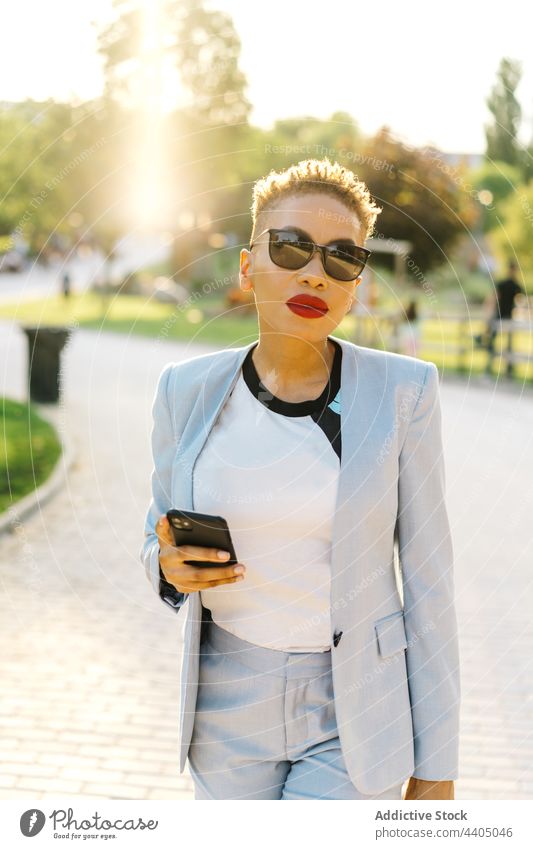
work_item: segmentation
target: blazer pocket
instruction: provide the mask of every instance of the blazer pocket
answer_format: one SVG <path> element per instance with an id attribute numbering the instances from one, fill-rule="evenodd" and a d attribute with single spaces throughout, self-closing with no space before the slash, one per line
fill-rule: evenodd
<path id="1" fill-rule="evenodd" d="M 378 642 L 379 652 L 382 657 L 389 656 L 403 649 L 407 649 L 407 641 L 404 622 L 403 611 L 401 610 L 377 620 L 374 624 Z"/>

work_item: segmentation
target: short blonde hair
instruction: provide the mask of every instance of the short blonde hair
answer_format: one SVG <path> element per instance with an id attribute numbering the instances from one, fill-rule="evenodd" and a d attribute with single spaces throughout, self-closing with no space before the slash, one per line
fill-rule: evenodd
<path id="1" fill-rule="evenodd" d="M 323 193 L 335 197 L 355 213 L 363 228 L 365 240 L 372 235 L 376 219 L 383 210 L 372 201 L 367 185 L 358 179 L 354 173 L 337 162 L 331 162 L 327 157 L 321 160 L 313 159 L 302 160 L 283 171 L 271 171 L 267 176 L 256 181 L 253 188 L 253 200 L 251 208 L 252 220 L 252 239 L 255 235 L 257 220 L 283 198 L 299 194 Z"/>

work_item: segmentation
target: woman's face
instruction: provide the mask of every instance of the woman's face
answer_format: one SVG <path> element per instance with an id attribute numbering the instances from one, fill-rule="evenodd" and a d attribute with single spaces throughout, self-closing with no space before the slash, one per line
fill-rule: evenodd
<path id="1" fill-rule="evenodd" d="M 307 234 L 313 242 L 324 245 L 338 239 L 349 239 L 363 248 L 363 227 L 353 211 L 335 198 L 319 193 L 285 197 L 258 219 L 253 250 L 242 249 L 240 256 L 240 288 L 246 290 L 253 289 L 258 313 L 260 330 L 279 332 L 313 341 L 324 339 L 338 326 L 350 308 L 355 297 L 355 290 L 362 278 L 347 282 L 339 281 L 325 273 L 321 255 L 317 250 L 304 268 L 294 270 L 282 269 L 271 261 L 268 248 L 269 234 L 258 235 L 268 227 L 280 228 L 295 227 Z M 304 294 L 321 299 L 327 306 L 326 313 L 305 317 L 308 313 L 299 314 L 287 306 L 288 299 Z"/>

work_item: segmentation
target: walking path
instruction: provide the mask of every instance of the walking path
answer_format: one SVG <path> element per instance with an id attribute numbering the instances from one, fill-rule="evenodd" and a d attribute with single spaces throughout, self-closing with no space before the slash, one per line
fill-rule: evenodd
<path id="1" fill-rule="evenodd" d="M 57 410 L 58 424 L 74 444 L 77 460 L 68 475 L 64 490 L 12 533 L 0 538 L 1 579 L 0 666 L 3 694 L 0 703 L 0 799 L 60 795 L 150 799 L 192 799 L 191 776 L 178 774 L 178 677 L 182 619 L 156 599 L 137 557 L 149 498 L 151 403 L 158 374 L 166 362 L 201 353 L 211 348 L 78 330 L 64 352 L 64 400 Z M 457 798 L 533 798 L 533 630 L 531 619 L 533 532 L 533 395 L 491 384 L 473 386 L 446 376 L 442 388 L 449 512 L 453 527 L 463 680 L 461 778 L 457 783 Z M 1 323 L 0 334 L 3 392 L 24 399 L 26 351 L 22 334 Z"/>

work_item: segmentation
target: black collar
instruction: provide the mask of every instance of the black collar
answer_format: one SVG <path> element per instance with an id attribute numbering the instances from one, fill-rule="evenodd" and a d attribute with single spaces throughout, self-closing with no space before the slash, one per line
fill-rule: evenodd
<path id="1" fill-rule="evenodd" d="M 341 378 L 341 371 L 342 349 L 338 342 L 332 337 L 328 337 L 335 345 L 334 361 L 328 382 L 318 398 L 299 402 L 288 402 L 274 396 L 261 382 L 252 359 L 252 354 L 258 343 L 251 348 L 243 361 L 242 370 L 244 381 L 256 399 L 272 411 L 287 416 L 303 416 L 322 412 L 336 396 L 340 388 Z"/>

